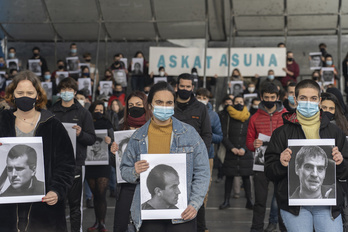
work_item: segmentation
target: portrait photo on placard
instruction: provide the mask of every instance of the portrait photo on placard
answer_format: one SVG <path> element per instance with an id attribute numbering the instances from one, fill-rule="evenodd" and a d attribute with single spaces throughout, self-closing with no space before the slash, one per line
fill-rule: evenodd
<path id="1" fill-rule="evenodd" d="M 69 72 L 65 71 L 60 71 L 62 72 L 56 72 L 56 77 L 57 75 L 56 82 L 57 87 L 60 82 L 61 81 L 66 78 L 69 77 Z"/>
<path id="2" fill-rule="evenodd" d="M 314 139 L 292 140 L 288 140 L 288 145 L 292 152 L 290 161 L 288 167 L 288 185 L 289 205 L 336 205 L 336 166 L 332 156 L 332 149 L 335 145 L 335 139 Z"/>
<path id="3" fill-rule="evenodd" d="M 107 96 L 112 95 L 112 81 L 100 81 L 99 84 L 100 89 L 99 91 L 100 95 L 103 95 Z"/>
<path id="4" fill-rule="evenodd" d="M 167 77 L 155 77 L 153 78 L 154 80 L 154 84 L 158 83 L 159 82 L 167 82 Z"/>
<path id="5" fill-rule="evenodd" d="M 311 52 L 310 54 L 309 52 L 310 60 L 310 69 L 313 70 L 320 70 L 322 66 L 322 59 L 321 61 L 322 53 L 320 52 Z"/>
<path id="6" fill-rule="evenodd" d="M 39 202 L 45 194 L 45 181 L 44 164 L 42 140 L 42 137 L 10 137 L 6 138 L 0 138 L 2 145 L 0 148 L 0 159 L 2 159 L 0 163 L 0 203 L 12 203 L 35 202 Z"/>
<path id="7" fill-rule="evenodd" d="M 41 64 L 40 66 L 41 60 L 39 59 L 29 59 L 28 62 L 28 66 L 30 71 L 31 71 L 36 74 L 34 75 L 41 76 L 42 72 L 41 74 Z"/>
<path id="8" fill-rule="evenodd" d="M 150 219 L 172 219 L 181 218 L 181 214 L 187 207 L 187 193 L 186 170 L 186 154 L 141 154 L 141 160 L 146 160 L 149 164 L 148 170 L 140 174 L 141 209 L 141 216 L 143 220 Z"/>
<path id="9" fill-rule="evenodd" d="M 107 136 L 107 130 L 102 129 L 104 130 L 95 130 L 95 133 L 97 137 L 95 143 L 91 146 L 87 146 L 87 155 L 85 163 L 85 165 L 108 165 L 109 163 L 109 156 L 108 145 L 105 141 L 105 137 Z"/>
<path id="10" fill-rule="evenodd" d="M 4 71 L 0 71 L 0 89 L 4 89 L 5 86 L 6 88 L 6 72 Z"/>
<path id="11" fill-rule="evenodd" d="M 249 110 L 252 104 L 252 99 L 257 98 L 258 96 L 258 94 L 256 93 L 251 93 L 249 94 L 245 94 L 243 95 L 244 101 L 244 105 L 247 106 L 247 107 Z"/>
<path id="12" fill-rule="evenodd" d="M 144 69 L 143 65 L 144 63 L 144 59 L 142 58 L 132 58 L 132 64 L 131 69 L 132 73 L 138 75 L 143 74 L 143 69 Z"/>
<path id="13" fill-rule="evenodd" d="M 254 159 L 253 170 L 256 171 L 264 171 L 265 153 L 268 146 L 270 140 L 270 136 L 264 135 L 266 134 L 259 133 L 258 138 L 260 140 L 263 142 L 262 146 L 259 147 L 255 149 L 254 155 Z"/>
<path id="14" fill-rule="evenodd" d="M 9 70 L 17 70 L 18 72 L 19 68 L 18 63 L 18 59 L 7 59 L 6 62 L 6 64 Z"/>
<path id="15" fill-rule="evenodd" d="M 44 90 L 45 90 L 46 94 L 48 100 L 52 100 L 52 82 L 41 82 L 41 85 Z"/>
<path id="16" fill-rule="evenodd" d="M 78 78 L 78 90 L 84 91 L 83 92 L 85 96 L 91 96 L 92 93 L 91 80 L 90 78 Z"/>
<path id="17" fill-rule="evenodd" d="M 113 70 L 113 72 L 114 80 L 115 80 L 117 84 L 121 84 L 123 88 L 124 87 L 127 87 L 127 77 L 125 71 L 126 70 L 119 69 L 117 70 Z"/>
<path id="18" fill-rule="evenodd" d="M 122 157 L 130 139 L 132 135 L 136 130 L 126 130 L 122 131 L 118 131 L 114 132 L 114 135 L 115 141 L 119 148 L 115 155 L 116 169 L 116 173 L 117 183 L 126 183 L 126 181 L 124 181 L 121 175 L 120 166 L 122 159 Z"/>
<path id="19" fill-rule="evenodd" d="M 324 83 L 324 85 L 333 84 L 334 82 L 334 68 L 332 67 L 326 67 L 321 69 L 322 73 L 322 80 Z"/>
<path id="20" fill-rule="evenodd" d="M 231 86 L 230 92 L 233 96 L 237 96 L 243 94 L 243 81 L 232 81 L 230 82 Z"/>
<path id="21" fill-rule="evenodd" d="M 66 59 L 67 67 L 67 71 L 70 73 L 78 73 L 80 72 L 79 61 L 78 57 L 67 57 Z"/>

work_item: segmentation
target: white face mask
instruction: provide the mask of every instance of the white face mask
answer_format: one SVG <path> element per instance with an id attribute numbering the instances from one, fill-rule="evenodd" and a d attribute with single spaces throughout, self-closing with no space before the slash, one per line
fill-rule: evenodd
<path id="1" fill-rule="evenodd" d="M 253 93 L 255 91 L 255 87 L 248 87 L 248 91 L 251 93 Z"/>
<path id="2" fill-rule="evenodd" d="M 209 100 L 204 101 L 206 100 L 201 100 L 197 99 L 197 100 L 205 105 L 207 105 L 208 101 Z"/>
<path id="3" fill-rule="evenodd" d="M 108 102 L 104 102 L 104 107 L 107 108 L 108 106 Z"/>
<path id="4" fill-rule="evenodd" d="M 159 75 L 163 77 L 165 74 L 165 72 L 164 71 L 160 71 L 159 74 L 161 74 Z"/>
<path id="5" fill-rule="evenodd" d="M 78 101 L 84 108 L 85 103 L 84 100 L 78 100 Z"/>

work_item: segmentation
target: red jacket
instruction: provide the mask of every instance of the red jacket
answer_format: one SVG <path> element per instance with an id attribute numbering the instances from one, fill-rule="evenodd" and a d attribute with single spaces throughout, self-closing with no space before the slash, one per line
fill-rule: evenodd
<path id="1" fill-rule="evenodd" d="M 110 106 L 112 101 L 115 100 L 115 99 L 120 101 L 123 106 L 125 106 L 125 99 L 126 97 L 124 93 L 120 94 L 120 96 L 116 96 L 114 95 L 110 96 L 108 103 L 108 106 Z"/>
<path id="2" fill-rule="evenodd" d="M 276 111 L 272 114 L 267 113 L 262 103 L 259 105 L 260 107 L 256 113 L 251 117 L 249 122 L 247 134 L 246 143 L 247 148 L 251 151 L 255 151 L 253 143 L 255 139 L 257 139 L 260 133 L 270 136 L 271 136 L 274 130 L 279 127 L 283 125 L 283 121 L 282 116 L 283 113 L 287 112 L 287 111 L 283 106 L 281 102 L 277 103 L 277 107 Z"/>

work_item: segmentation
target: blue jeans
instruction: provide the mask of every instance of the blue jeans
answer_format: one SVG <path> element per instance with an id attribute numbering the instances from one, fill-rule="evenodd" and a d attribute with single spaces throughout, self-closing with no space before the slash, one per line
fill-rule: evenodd
<path id="1" fill-rule="evenodd" d="M 301 206 L 300 212 L 298 216 L 292 214 L 288 212 L 281 209 L 280 212 L 283 220 L 288 232 L 313 232 L 313 226 L 316 232 L 326 232 L 330 231 L 337 232 L 343 232 L 342 218 L 340 214 L 336 219 L 331 219 L 331 211 L 330 206 Z"/>
<path id="2" fill-rule="evenodd" d="M 91 199 L 92 197 L 92 193 L 86 179 L 85 178 L 84 187 L 84 191 L 86 199 L 87 201 L 87 199 Z"/>
<path id="3" fill-rule="evenodd" d="M 275 196 L 275 191 L 272 198 L 272 199 L 269 218 L 269 223 L 276 224 L 278 223 L 278 207 L 277 202 Z M 275 187 L 274 189 L 276 190 Z"/>

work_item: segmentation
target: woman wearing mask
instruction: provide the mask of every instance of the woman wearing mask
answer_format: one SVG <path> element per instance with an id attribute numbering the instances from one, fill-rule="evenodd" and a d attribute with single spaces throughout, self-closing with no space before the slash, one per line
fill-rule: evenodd
<path id="1" fill-rule="evenodd" d="M 321 108 L 326 115 L 327 115 L 330 120 L 330 122 L 336 124 L 348 137 L 348 122 L 342 111 L 342 109 L 337 99 L 334 94 L 328 93 L 322 93 L 321 96 Z"/>
<path id="2" fill-rule="evenodd" d="M 167 82 L 159 82 L 152 87 L 147 100 L 149 107 L 153 113 L 153 117 L 142 127 L 133 134 L 130 140 L 123 156 L 120 168 L 123 179 L 136 185 L 131 212 L 133 221 L 137 230 L 141 232 L 156 231 L 171 231 L 175 232 L 188 231 L 196 231 L 196 218 L 197 212 L 200 207 L 207 192 L 210 178 L 208 155 L 203 141 L 195 129 L 181 122 L 173 117 L 175 93 L 172 87 Z M 140 153 L 159 154 L 168 154 L 169 158 L 171 153 L 177 153 L 182 152 L 186 153 L 187 159 L 186 176 L 187 174 L 187 199 L 188 205 L 181 215 L 181 219 L 171 220 L 147 220 L 141 221 L 140 213 L 141 209 L 140 204 L 140 186 L 138 178 L 140 174 L 148 169 L 149 165 L 146 160 L 140 160 Z M 147 203 L 151 206 L 151 202 Z"/>
<path id="3" fill-rule="evenodd" d="M 14 106 L 14 110 L 3 110 L 0 114 L 0 137 L 42 137 L 43 145 L 43 156 L 45 167 L 45 184 L 46 196 L 42 198 L 42 202 L 1 204 L 0 207 L 0 231 L 36 231 L 40 232 L 49 231 L 57 231 L 55 232 L 67 231 L 65 212 L 65 201 L 68 191 L 73 183 L 75 163 L 73 148 L 69 137 L 63 125 L 48 111 L 44 109 L 47 101 L 45 93 L 41 86 L 39 79 L 30 71 L 23 71 L 16 75 L 16 76 L 6 90 L 5 100 Z"/>
<path id="4" fill-rule="evenodd" d="M 111 122 L 113 126 L 114 131 L 120 130 L 119 129 L 119 124 L 123 124 L 124 118 L 124 107 L 119 100 L 114 99 L 114 100 L 111 101 L 110 106 L 108 106 L 108 110 L 106 112 L 107 116 Z"/>
<path id="5" fill-rule="evenodd" d="M 93 226 L 88 228 L 87 232 L 97 231 L 102 232 L 107 231 L 105 224 L 105 218 L 107 206 L 106 198 L 106 194 L 110 173 L 110 165 L 87 165 L 86 168 L 86 179 L 94 197 L 94 210 L 96 218 L 96 222 Z M 101 101 L 96 101 L 90 106 L 89 110 L 93 116 L 94 126 L 96 130 L 103 129 L 107 129 L 108 135 L 104 139 L 105 143 L 109 145 L 111 144 L 114 138 L 113 134 L 113 130 L 111 122 L 105 117 L 105 113 L 104 103 Z"/>
<path id="6" fill-rule="evenodd" d="M 152 113 L 149 109 L 147 101 L 147 96 L 143 93 L 139 91 L 135 91 L 128 96 L 126 100 L 126 107 L 124 111 L 124 122 L 118 126 L 120 130 L 128 130 L 137 129 L 144 125 L 151 117 Z M 116 197 L 116 204 L 114 218 L 114 232 L 122 232 L 126 231 L 129 223 L 129 214 L 136 185 L 132 183 L 121 183 L 123 184 L 118 184 L 117 189 L 118 193 Z M 119 149 L 115 149 L 117 150 L 111 151 L 115 152 Z M 113 161 L 112 164 L 116 164 Z"/>
<path id="7" fill-rule="evenodd" d="M 246 148 L 246 139 L 248 126 L 250 115 L 247 108 L 244 104 L 244 100 L 242 96 L 238 96 L 233 99 L 233 106 L 228 106 L 225 111 L 221 115 L 221 123 L 223 130 L 223 143 L 226 148 L 226 154 L 223 166 L 223 171 L 226 176 L 225 185 L 225 197 L 224 201 L 219 208 L 224 209 L 231 207 L 229 203 L 233 182 L 234 176 L 242 176 L 247 202 L 245 207 L 248 209 L 253 209 L 253 204 L 251 200 L 251 190 L 250 177 L 253 173 L 252 166 L 253 168 L 253 157 L 251 152 Z"/>

